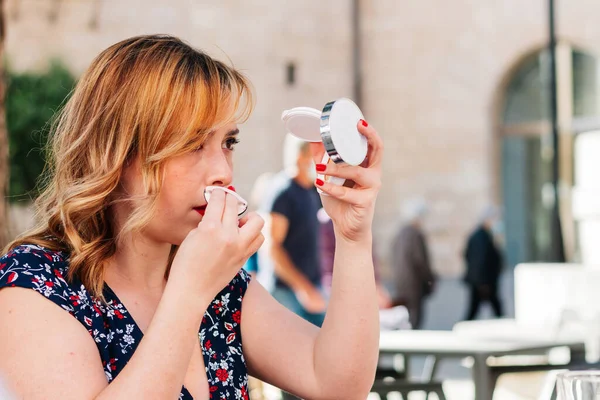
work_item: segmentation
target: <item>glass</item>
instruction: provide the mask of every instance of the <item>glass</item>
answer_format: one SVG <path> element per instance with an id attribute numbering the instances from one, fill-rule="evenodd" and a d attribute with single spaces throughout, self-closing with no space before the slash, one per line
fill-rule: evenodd
<path id="1" fill-rule="evenodd" d="M 556 258 L 553 246 L 551 221 L 554 209 L 554 189 L 552 183 L 552 140 L 550 128 L 550 60 L 548 51 L 544 50 L 529 55 L 513 70 L 505 89 L 501 112 L 502 123 L 507 130 L 502 143 L 502 183 L 505 234 L 504 241 L 507 265 L 514 265 L 524 262 L 536 262 L 551 261 Z M 572 101 L 572 126 L 583 127 L 596 126 L 600 112 L 600 59 L 580 50 L 563 48 L 569 53 L 559 51 L 558 66 L 559 87 L 565 87 L 564 98 Z M 560 135 L 560 173 L 566 185 L 572 183 L 573 152 L 571 135 Z M 566 218 L 570 220 L 572 216 L 570 212 Z"/>
<path id="2" fill-rule="evenodd" d="M 550 106 L 549 102 L 550 96 L 548 83 L 550 74 L 549 52 L 545 50 L 528 57 L 524 60 L 513 75 L 507 87 L 503 111 L 503 122 L 508 125 L 541 121 L 550 121 Z M 573 49 L 570 66 L 572 72 L 571 77 L 573 117 L 592 117 L 600 115 L 600 63 L 597 58 L 589 54 Z"/>
<path id="3" fill-rule="evenodd" d="M 575 117 L 591 117 L 600 115 L 600 106 L 598 101 L 600 89 L 600 70 L 597 59 L 594 56 L 574 50 L 572 54 L 572 66 L 573 72 L 572 76 L 573 92 L 573 113 Z"/>
<path id="4" fill-rule="evenodd" d="M 508 265 L 516 265 L 523 262 L 551 260 L 551 238 L 550 234 L 551 208 L 544 203 L 543 193 L 544 185 L 551 180 L 551 170 L 548 161 L 541 157 L 542 143 L 539 137 L 515 136 L 505 136 L 503 140 L 502 153 L 502 173 L 505 237 L 506 259 Z"/>
<path id="5" fill-rule="evenodd" d="M 514 74 L 508 85 L 504 104 L 503 117 L 503 121 L 506 125 L 541 121 L 550 121 L 549 87 L 548 83 L 549 65 L 549 59 L 547 50 L 542 52 L 529 56 L 522 63 Z"/>
<path id="6" fill-rule="evenodd" d="M 600 400 L 600 371 L 573 371 L 562 373 L 557 376 L 558 394 L 558 400 Z"/>

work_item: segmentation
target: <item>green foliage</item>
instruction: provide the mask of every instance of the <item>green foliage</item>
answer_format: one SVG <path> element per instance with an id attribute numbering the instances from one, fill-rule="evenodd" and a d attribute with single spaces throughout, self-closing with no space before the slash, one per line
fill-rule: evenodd
<path id="1" fill-rule="evenodd" d="M 36 183 L 44 168 L 45 162 L 45 147 L 51 122 L 55 114 L 65 102 L 75 84 L 75 79 L 65 67 L 58 63 L 53 63 L 46 73 L 8 73 L 8 84 L 6 96 L 6 113 L 9 142 L 9 151 L 10 173 L 9 200 L 13 202 L 27 198 L 34 198 L 38 194 L 36 190 Z"/>

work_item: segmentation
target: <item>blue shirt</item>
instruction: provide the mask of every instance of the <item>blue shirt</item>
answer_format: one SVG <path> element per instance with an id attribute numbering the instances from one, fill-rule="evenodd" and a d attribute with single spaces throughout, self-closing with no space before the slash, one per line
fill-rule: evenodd
<path id="1" fill-rule="evenodd" d="M 321 276 L 318 243 L 318 239 L 320 226 L 317 216 L 318 211 L 321 207 L 319 195 L 314 188 L 306 189 L 293 180 L 290 180 L 289 184 L 274 200 L 271 212 L 283 215 L 289 222 L 288 231 L 283 243 L 283 247 L 298 270 L 311 282 L 316 286 L 320 286 Z M 288 288 L 284 282 L 277 278 L 275 283 L 277 288 Z"/>

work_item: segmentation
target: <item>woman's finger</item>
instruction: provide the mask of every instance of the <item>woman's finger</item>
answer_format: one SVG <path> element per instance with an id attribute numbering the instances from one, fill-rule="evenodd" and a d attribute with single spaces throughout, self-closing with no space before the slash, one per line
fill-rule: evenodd
<path id="1" fill-rule="evenodd" d="M 225 207 L 225 192 L 220 190 L 215 190 L 211 193 L 210 200 L 206 208 L 206 211 L 201 223 L 204 222 L 211 222 L 217 224 L 221 224 L 223 212 Z"/>
<path id="2" fill-rule="evenodd" d="M 259 234 L 254 240 L 247 248 L 247 251 L 245 256 L 246 260 L 248 258 L 258 251 L 263 244 L 265 240 L 265 237 L 261 234 Z"/>
<path id="3" fill-rule="evenodd" d="M 348 187 L 335 185 L 328 182 L 317 181 L 317 187 L 330 196 L 340 200 L 346 203 L 360 207 L 366 207 L 373 202 L 376 191 L 369 189 L 350 188 Z"/>
<path id="4" fill-rule="evenodd" d="M 374 128 L 368 125 L 367 121 L 360 120 L 357 125 L 359 131 L 367 140 L 369 148 L 367 155 L 367 167 L 377 167 L 381 164 L 383 156 L 383 141 Z"/>
<path id="5" fill-rule="evenodd" d="M 223 212 L 223 216 L 222 220 L 225 227 L 229 227 L 236 228 L 238 227 L 238 201 L 235 196 L 230 194 L 226 194 L 224 211 Z"/>
<path id="6" fill-rule="evenodd" d="M 248 220 L 248 216 L 247 214 L 240 218 L 238 222 L 238 227 L 240 227 L 240 228 L 246 224 Z"/>
<path id="7" fill-rule="evenodd" d="M 355 183 L 361 187 L 366 188 L 378 187 L 379 182 L 380 180 L 378 171 L 370 168 L 366 168 L 359 166 L 353 166 L 345 164 L 340 164 L 330 163 L 328 164 L 317 164 L 316 168 L 318 174 L 322 174 L 328 176 L 338 177 L 353 181 Z"/>
<path id="8" fill-rule="evenodd" d="M 246 223 L 239 229 L 239 236 L 241 240 L 242 246 L 248 247 L 253 243 L 255 239 L 261 232 L 264 226 L 264 220 L 257 213 L 253 212 L 248 215 L 248 219 Z"/>

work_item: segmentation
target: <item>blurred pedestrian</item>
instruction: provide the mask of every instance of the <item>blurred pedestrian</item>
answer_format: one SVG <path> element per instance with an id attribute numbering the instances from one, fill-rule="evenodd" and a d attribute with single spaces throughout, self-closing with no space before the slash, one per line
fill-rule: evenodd
<path id="1" fill-rule="evenodd" d="M 284 166 L 289 178 L 286 187 L 276 196 L 271 209 L 271 255 L 274 263 L 275 277 L 275 287 L 272 295 L 282 304 L 303 318 L 317 326 L 322 326 L 326 304 L 321 288 L 321 275 L 318 249 L 319 225 L 317 213 L 321 206 L 318 194 L 314 186 L 316 171 L 309 144 L 288 134 L 284 146 Z"/>
<path id="2" fill-rule="evenodd" d="M 500 224 L 500 212 L 496 206 L 488 206 L 481 215 L 479 225 L 468 238 L 464 255 L 466 262 L 466 273 L 464 279 L 470 290 L 470 301 L 466 320 L 474 320 L 482 302 L 490 302 L 496 316 L 500 318 L 503 314 L 502 305 L 498 296 L 498 282 L 502 267 L 502 255 L 494 240 L 493 230 Z"/>
<path id="3" fill-rule="evenodd" d="M 428 251 L 427 241 L 422 229 L 423 219 L 427 212 L 427 205 L 423 199 L 414 199 L 406 203 L 403 208 L 403 220 L 402 225 L 392 243 L 392 274 L 394 278 L 394 285 L 396 292 L 394 297 L 395 303 L 403 304 L 408 308 L 410 320 L 413 329 L 420 328 L 423 318 L 423 300 L 433 292 L 435 284 L 435 279 L 431 266 Z"/>

